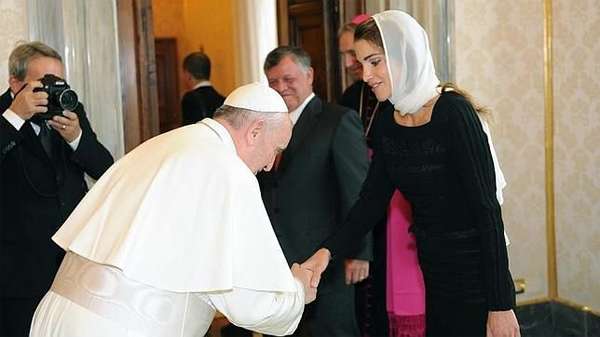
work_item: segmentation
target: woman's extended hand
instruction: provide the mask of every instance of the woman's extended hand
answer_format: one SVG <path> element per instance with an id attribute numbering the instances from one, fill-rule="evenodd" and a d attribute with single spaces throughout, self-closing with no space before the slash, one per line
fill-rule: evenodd
<path id="1" fill-rule="evenodd" d="M 520 332 L 519 325 L 513 310 L 508 310 L 506 311 L 491 311 L 488 313 L 487 328 L 487 337 L 521 337 Z"/>
<path id="2" fill-rule="evenodd" d="M 325 270 L 328 265 L 331 255 L 328 249 L 324 248 L 321 248 L 312 256 L 303 263 L 302 262 L 301 267 L 312 271 L 313 275 L 311 281 L 311 286 L 315 288 L 318 287 L 320 280 L 321 275 Z"/>

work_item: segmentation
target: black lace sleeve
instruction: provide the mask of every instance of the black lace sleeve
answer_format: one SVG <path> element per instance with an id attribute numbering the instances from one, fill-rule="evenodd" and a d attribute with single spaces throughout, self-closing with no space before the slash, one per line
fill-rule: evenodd
<path id="1" fill-rule="evenodd" d="M 374 149 L 374 155 L 365 181 L 362 186 L 359 199 L 352 207 L 343 225 L 331 236 L 321 245 L 331 252 L 333 258 L 347 257 L 358 248 L 363 238 L 385 215 L 394 187 L 386 172 L 384 158 L 379 153 L 377 144 Z"/>
<path id="2" fill-rule="evenodd" d="M 501 214 L 501 209 L 496 197 L 496 189 L 494 167 L 487 139 L 478 116 L 472 105 L 462 97 L 457 97 L 453 102 L 449 117 L 452 161 L 456 168 L 466 193 L 465 197 L 474 216 L 476 227 L 481 232 L 481 250 L 483 255 L 482 260 L 489 311 L 508 310 L 514 307 L 515 303 L 514 288 L 508 266 L 508 258 L 504 234 L 504 227 Z"/>

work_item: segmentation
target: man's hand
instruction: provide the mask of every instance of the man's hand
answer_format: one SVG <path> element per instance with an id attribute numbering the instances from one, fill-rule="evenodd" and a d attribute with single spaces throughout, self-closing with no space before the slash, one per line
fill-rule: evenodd
<path id="1" fill-rule="evenodd" d="M 78 116 L 76 113 L 69 111 L 64 111 L 62 116 L 58 115 L 53 117 L 52 120 L 48 121 L 49 125 L 53 128 L 64 138 L 67 143 L 74 141 L 79 136 L 81 132 L 81 128 L 79 122 Z"/>
<path id="2" fill-rule="evenodd" d="M 329 250 L 325 248 L 320 248 L 316 253 L 303 263 L 300 265 L 304 268 L 312 271 L 313 273 L 311 281 L 311 285 L 313 288 L 317 288 L 320 281 L 321 275 L 325 270 L 328 264 L 331 257 Z"/>
<path id="3" fill-rule="evenodd" d="M 308 304 L 315 300 L 316 298 L 317 289 L 310 286 L 310 281 L 313 274 L 310 270 L 303 268 L 295 262 L 292 266 L 291 271 L 295 278 L 299 280 L 304 286 L 305 300 L 305 304 Z"/>
<path id="4" fill-rule="evenodd" d="M 38 81 L 31 81 L 33 82 L 26 83 L 24 88 L 16 94 L 9 108 L 12 111 L 24 120 L 29 120 L 34 114 L 47 112 L 48 94 L 43 91 L 33 92 L 34 87 L 35 88 L 44 86 Z"/>
<path id="5" fill-rule="evenodd" d="M 521 337 L 520 332 L 519 325 L 513 310 L 508 310 L 506 311 L 490 311 L 488 314 L 487 326 L 487 330 L 486 337 Z"/>
<path id="6" fill-rule="evenodd" d="M 369 261 L 356 259 L 347 259 L 345 262 L 345 280 L 347 285 L 355 284 L 364 280 L 369 276 Z"/>

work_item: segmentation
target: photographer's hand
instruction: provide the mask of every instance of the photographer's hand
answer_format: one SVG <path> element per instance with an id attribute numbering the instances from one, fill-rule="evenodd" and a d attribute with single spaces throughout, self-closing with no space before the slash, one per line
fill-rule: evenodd
<path id="1" fill-rule="evenodd" d="M 33 88 L 42 87 L 42 83 L 38 81 L 32 81 L 24 84 L 24 86 L 15 96 L 9 108 L 12 111 L 24 120 L 29 120 L 35 113 L 43 113 L 47 111 L 48 97 L 47 93 L 43 91 L 33 92 Z"/>
<path id="2" fill-rule="evenodd" d="M 80 136 L 82 131 L 80 126 L 78 117 L 76 113 L 69 111 L 64 111 L 62 117 L 61 115 L 57 115 L 52 118 L 52 120 L 48 121 L 49 125 L 53 128 L 64 138 L 67 143 L 70 143 Z"/>

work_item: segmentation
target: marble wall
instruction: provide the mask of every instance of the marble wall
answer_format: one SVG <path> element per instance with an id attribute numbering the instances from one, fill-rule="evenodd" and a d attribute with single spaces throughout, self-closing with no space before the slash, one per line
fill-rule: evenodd
<path id="1" fill-rule="evenodd" d="M 0 0 L 0 94 L 8 89 L 8 56 L 18 41 L 26 40 L 28 37 L 28 30 L 27 9 L 26 2 L 21 0 Z"/>
<path id="2" fill-rule="evenodd" d="M 85 106 L 88 117 L 100 140 L 113 154 L 117 158 L 124 154 L 124 136 L 119 61 L 116 14 L 116 0 L 63 0 L 64 48 L 64 58 L 67 69 L 67 76 L 72 86 L 79 88 L 80 100 Z"/>
<path id="3" fill-rule="evenodd" d="M 83 2 L 76 0 L 57 0 L 53 1 L 39 0 L 0 0 L 0 90 L 4 91 L 8 86 L 8 56 L 18 41 L 40 40 L 54 48 L 63 56 L 67 79 L 86 107 L 88 117 L 101 142 L 117 157 L 123 155 L 123 134 L 116 32 L 115 1 L 91 0 Z"/>
<path id="4" fill-rule="evenodd" d="M 600 84 L 600 6 L 597 0 L 553 0 L 554 86 L 555 156 L 556 222 L 557 248 L 557 263 L 559 296 L 583 305 L 587 305 L 600 312 L 600 98 L 599 92 Z"/>
<path id="5" fill-rule="evenodd" d="M 455 2 L 455 43 L 456 77 L 458 85 L 468 90 L 475 98 L 477 102 L 490 108 L 494 119 L 492 126 L 493 138 L 508 185 L 504 191 L 503 217 L 507 231 L 512 243 L 509 247 L 511 269 L 514 278 L 524 278 L 527 282 L 527 292 L 518 296 L 519 300 L 544 297 L 548 295 L 545 201 L 544 120 L 543 35 L 543 10 L 541 1 L 528 0 L 508 3 L 500 0 L 468 0 Z"/>

